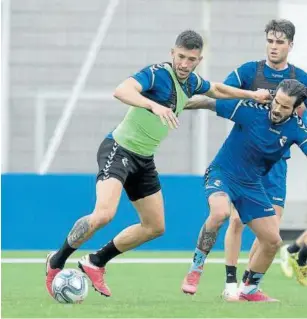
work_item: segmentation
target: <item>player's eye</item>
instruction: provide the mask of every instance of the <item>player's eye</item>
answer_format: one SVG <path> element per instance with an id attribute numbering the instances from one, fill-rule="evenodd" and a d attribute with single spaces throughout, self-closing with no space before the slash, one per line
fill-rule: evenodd
<path id="1" fill-rule="evenodd" d="M 284 44 L 284 41 L 280 40 L 275 41 L 278 43 L 276 44 Z"/>

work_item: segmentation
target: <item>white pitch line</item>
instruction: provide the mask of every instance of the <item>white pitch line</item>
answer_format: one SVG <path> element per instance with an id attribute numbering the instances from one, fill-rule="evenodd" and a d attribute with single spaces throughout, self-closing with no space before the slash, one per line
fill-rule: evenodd
<path id="1" fill-rule="evenodd" d="M 110 261 L 110 262 L 116 264 L 190 264 L 193 258 L 118 258 Z M 42 264 L 46 262 L 46 258 L 2 258 L 1 261 L 2 264 Z M 222 258 L 209 258 L 205 263 L 220 264 L 224 264 L 225 260 Z M 67 263 L 76 263 L 80 260 L 76 258 L 71 258 L 73 259 L 68 259 Z M 240 264 L 247 264 L 249 259 L 239 259 L 238 262 Z M 280 259 L 275 259 L 273 263 L 280 263 Z"/>

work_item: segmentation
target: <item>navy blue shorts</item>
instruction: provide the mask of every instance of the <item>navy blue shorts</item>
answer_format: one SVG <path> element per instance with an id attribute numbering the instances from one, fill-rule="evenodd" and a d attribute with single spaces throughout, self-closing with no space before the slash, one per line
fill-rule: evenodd
<path id="1" fill-rule="evenodd" d="M 209 167 L 205 175 L 205 190 L 207 199 L 208 201 L 209 196 L 217 192 L 223 192 L 227 193 L 238 212 L 242 223 L 246 224 L 254 219 L 271 216 L 275 215 L 275 211 L 270 200 L 267 195 L 265 190 L 261 182 L 257 183 L 243 183 L 230 176 L 217 167 Z"/>
<path id="2" fill-rule="evenodd" d="M 282 159 L 276 163 L 272 168 L 267 175 L 262 178 L 262 183 L 269 198 L 272 204 L 279 206 L 284 207 L 286 198 L 286 189 L 287 167 L 287 163 L 285 159 Z"/>

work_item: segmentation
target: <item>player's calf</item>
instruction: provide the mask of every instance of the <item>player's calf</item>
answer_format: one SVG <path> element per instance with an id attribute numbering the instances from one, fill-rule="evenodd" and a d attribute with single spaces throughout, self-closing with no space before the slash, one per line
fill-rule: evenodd
<path id="1" fill-rule="evenodd" d="M 219 229 L 225 220 L 230 215 L 230 211 L 229 198 L 227 194 L 223 192 L 218 192 L 209 196 L 209 200 L 210 214 L 202 228 L 199 234 L 196 250 L 195 250 L 192 264 L 188 273 L 184 279 L 181 288 L 184 293 L 191 294 L 195 294 L 198 286 L 203 269 L 204 264 L 207 257 L 212 248 L 215 243 Z"/>

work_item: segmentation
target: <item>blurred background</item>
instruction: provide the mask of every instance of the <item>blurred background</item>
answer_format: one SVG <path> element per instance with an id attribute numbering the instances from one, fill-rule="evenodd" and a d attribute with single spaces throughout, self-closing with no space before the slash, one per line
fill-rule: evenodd
<path id="1" fill-rule="evenodd" d="M 234 69 L 246 61 L 265 59 L 265 25 L 271 18 L 288 18 L 295 24 L 297 31 L 289 61 L 307 71 L 307 41 L 306 22 L 307 2 L 303 0 L 140 0 L 3 0 L 2 5 L 2 93 L 1 120 L 2 130 L 2 249 L 49 249 L 58 247 L 76 219 L 92 210 L 95 198 L 96 152 L 105 135 L 119 123 L 128 108 L 112 98 L 112 92 L 119 83 L 146 65 L 170 60 L 169 53 L 178 33 L 186 29 L 193 29 L 201 33 L 205 40 L 204 60 L 198 71 L 204 78 L 213 81 L 222 81 Z M 161 146 L 156 157 L 157 169 L 161 173 L 166 205 L 167 232 L 164 237 L 144 246 L 149 249 L 171 249 L 186 250 L 193 249 L 201 224 L 205 218 L 205 207 L 201 176 L 221 145 L 230 129 L 232 124 L 206 111 L 184 112 L 181 118 L 181 125 Z M 307 168 L 305 159 L 297 148 L 293 147 L 288 173 L 288 195 L 282 229 L 286 235 L 307 228 Z M 126 225 L 137 220 L 132 208 L 124 194 L 115 221 L 91 241 L 86 248 L 96 247 Z M 248 249 L 254 237 L 246 230 L 243 249 Z M 216 248 L 223 249 L 224 227 Z"/>

